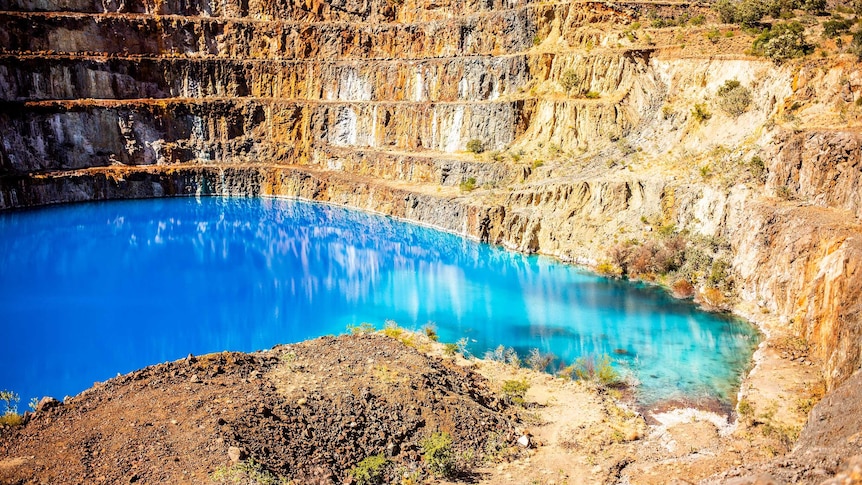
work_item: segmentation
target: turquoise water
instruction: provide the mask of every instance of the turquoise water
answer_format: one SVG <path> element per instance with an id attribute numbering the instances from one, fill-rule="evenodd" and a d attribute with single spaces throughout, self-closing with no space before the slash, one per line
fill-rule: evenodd
<path id="1" fill-rule="evenodd" d="M 96 382 L 155 363 L 222 350 L 250 351 L 329 334 L 343 334 L 347 326 L 369 321 L 381 328 L 386 319 L 412 329 L 433 321 L 443 342 L 468 337 L 470 352 L 479 356 L 499 345 L 515 348 L 523 356 L 532 348 L 553 353 L 569 364 L 579 356 L 609 354 L 619 368 L 631 373 L 639 380 L 638 399 L 646 405 L 668 399 L 718 399 L 728 403 L 749 363 L 758 338 L 751 325 L 726 316 L 706 313 L 653 287 L 603 278 L 547 258 L 517 254 L 435 230 L 341 208 L 282 199 L 179 198 L 79 204 L 0 214 L 0 317 L 5 335 L 1 341 L 0 389 L 16 390 L 26 403 L 31 397 L 75 395 Z"/>

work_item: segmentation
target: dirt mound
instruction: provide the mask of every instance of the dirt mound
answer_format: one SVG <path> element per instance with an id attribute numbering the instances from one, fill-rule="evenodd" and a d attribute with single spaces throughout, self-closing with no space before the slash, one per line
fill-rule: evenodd
<path id="1" fill-rule="evenodd" d="M 515 415 L 491 392 L 484 378 L 445 359 L 428 356 L 392 338 L 375 334 L 323 338 L 251 354 L 221 353 L 156 365 L 100 384 L 65 403 L 33 414 L 24 426 L 4 431 L 0 437 L 0 483 L 208 483 L 216 470 L 252 464 L 252 472 L 293 479 L 300 483 L 329 483 L 347 480 L 349 470 L 366 457 L 384 453 L 391 461 L 390 473 L 422 472 L 428 467 L 422 460 L 421 441 L 436 431 L 451 434 L 454 452 L 471 450 L 480 455 L 488 444 L 513 442 Z"/>

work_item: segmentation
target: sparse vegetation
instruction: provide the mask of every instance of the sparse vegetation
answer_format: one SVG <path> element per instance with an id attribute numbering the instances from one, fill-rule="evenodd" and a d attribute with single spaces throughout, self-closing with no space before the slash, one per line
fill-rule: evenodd
<path id="1" fill-rule="evenodd" d="M 445 355 L 450 356 L 455 356 L 459 349 L 458 345 L 454 343 L 443 343 L 444 347 L 443 350 Z"/>
<path id="2" fill-rule="evenodd" d="M 222 484 L 234 484 L 238 485 L 243 484 L 268 485 L 285 485 L 289 482 L 282 477 L 278 477 L 267 470 L 259 463 L 250 458 L 246 460 L 238 462 L 230 466 L 219 466 L 210 477 L 212 481 Z"/>
<path id="3" fill-rule="evenodd" d="M 467 142 L 466 147 L 466 151 L 476 154 L 480 154 L 485 151 L 485 147 L 483 141 L 478 139 L 472 139 Z"/>
<path id="4" fill-rule="evenodd" d="M 598 92 L 592 91 L 588 91 L 585 95 L 586 98 L 589 99 L 598 99 L 600 96 Z"/>
<path id="5" fill-rule="evenodd" d="M 606 353 L 598 357 L 591 354 L 587 356 L 579 357 L 572 366 L 572 371 L 574 375 L 578 380 L 591 382 L 604 387 L 616 385 L 620 382 L 620 375 L 614 368 L 611 363 L 611 359 Z"/>
<path id="6" fill-rule="evenodd" d="M 436 342 L 439 340 L 439 337 L 436 330 L 436 326 L 432 322 L 428 322 L 423 326 L 422 331 L 431 341 Z"/>
<path id="7" fill-rule="evenodd" d="M 463 192 L 469 192 L 473 191 L 476 187 L 477 180 L 473 177 L 470 177 L 463 181 L 459 185 L 459 189 Z"/>
<path id="8" fill-rule="evenodd" d="M 698 123 L 702 123 L 705 121 L 710 119 L 712 115 L 707 109 L 705 103 L 696 103 L 693 108 L 691 112 L 692 116 Z"/>
<path id="9" fill-rule="evenodd" d="M 512 348 L 507 348 L 502 345 L 498 345 L 493 351 L 489 350 L 484 355 L 484 359 L 504 363 L 517 367 L 520 367 L 521 361 L 516 351 Z"/>
<path id="10" fill-rule="evenodd" d="M 524 400 L 526 393 L 529 389 L 530 385 L 527 381 L 522 379 L 523 380 L 507 380 L 503 382 L 502 391 L 504 398 L 513 404 L 524 405 L 525 401 Z"/>
<path id="11" fill-rule="evenodd" d="M 431 472 L 436 476 L 445 477 L 453 476 L 456 471 L 456 456 L 452 448 L 452 439 L 450 434 L 443 432 L 437 432 L 424 439 L 421 443 L 421 447 L 423 451 L 423 459 Z"/>
<path id="12" fill-rule="evenodd" d="M 793 193 L 787 185 L 783 185 L 776 188 L 776 195 L 780 198 L 784 200 L 791 200 L 793 197 Z"/>
<path id="13" fill-rule="evenodd" d="M 377 330 L 371 323 L 363 322 L 358 325 L 354 325 L 350 324 L 347 327 L 348 332 L 353 335 L 357 335 L 373 333 Z"/>
<path id="14" fill-rule="evenodd" d="M 761 157 L 757 156 L 753 156 L 749 162 L 748 167 L 752 177 L 754 180 L 760 183 L 764 183 L 766 180 L 766 176 L 767 174 L 765 164 Z"/>
<path id="15" fill-rule="evenodd" d="M 375 485 L 383 483 L 385 477 L 385 473 L 389 464 L 389 460 L 382 454 L 378 454 L 367 457 L 361 461 L 353 468 L 349 472 L 350 476 L 353 477 L 358 485 Z"/>
<path id="16" fill-rule="evenodd" d="M 525 360 L 525 364 L 532 370 L 541 372 L 547 369 L 555 359 L 554 355 L 550 353 L 543 353 L 537 348 L 532 348 Z"/>
<path id="17" fill-rule="evenodd" d="M 738 80 L 726 80 L 722 86 L 718 89 L 717 94 L 718 98 L 717 103 L 719 107 L 728 114 L 735 117 L 740 115 L 747 110 L 752 100 L 752 96 L 750 90 L 742 85 Z"/>
<path id="18" fill-rule="evenodd" d="M 753 408 L 750 402 L 745 399 L 741 399 L 737 406 L 739 417 L 743 422 L 750 424 L 752 420 L 753 416 Z"/>

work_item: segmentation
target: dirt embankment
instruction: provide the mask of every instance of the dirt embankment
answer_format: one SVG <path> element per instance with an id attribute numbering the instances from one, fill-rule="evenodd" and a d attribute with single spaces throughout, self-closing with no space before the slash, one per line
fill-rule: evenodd
<path id="1" fill-rule="evenodd" d="M 158 365 L 104 382 L 61 405 L 35 413 L 25 426 L 5 432 L 0 440 L 0 483 L 210 483 L 215 470 L 229 468 L 237 453 L 244 464 L 250 458 L 260 465 L 260 472 L 289 478 L 298 483 L 339 483 L 347 478 L 349 469 L 368 456 L 385 453 L 393 463 L 392 470 L 422 471 L 420 441 L 437 431 L 451 434 L 454 451 L 483 450 L 488 441 L 514 442 L 516 420 L 509 407 L 490 390 L 484 378 L 449 361 L 433 358 L 388 337 L 369 335 L 325 338 L 250 354 L 220 353 Z"/>

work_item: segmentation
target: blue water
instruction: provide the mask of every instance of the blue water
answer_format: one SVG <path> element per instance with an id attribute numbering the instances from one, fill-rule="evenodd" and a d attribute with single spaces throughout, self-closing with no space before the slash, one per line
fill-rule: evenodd
<path id="1" fill-rule="evenodd" d="M 4 335 L 0 343 L 0 388 L 18 392 L 25 404 L 31 397 L 75 395 L 99 381 L 152 364 L 222 350 L 250 351 L 324 335 L 345 333 L 346 326 L 369 322 L 381 327 L 386 319 L 411 329 L 434 321 L 442 341 L 452 342 L 467 336 L 471 353 L 478 356 L 499 345 L 515 348 L 523 357 L 532 348 L 553 353 L 568 363 L 583 355 L 611 354 L 618 369 L 633 373 L 640 382 L 638 398 L 645 403 L 682 398 L 730 400 L 749 362 L 758 337 L 751 325 L 726 316 L 701 312 L 689 303 L 675 300 L 657 288 L 603 278 L 548 258 L 516 254 L 431 229 L 341 208 L 280 199 L 180 198 L 68 205 L 0 214 L 0 319 Z"/>

